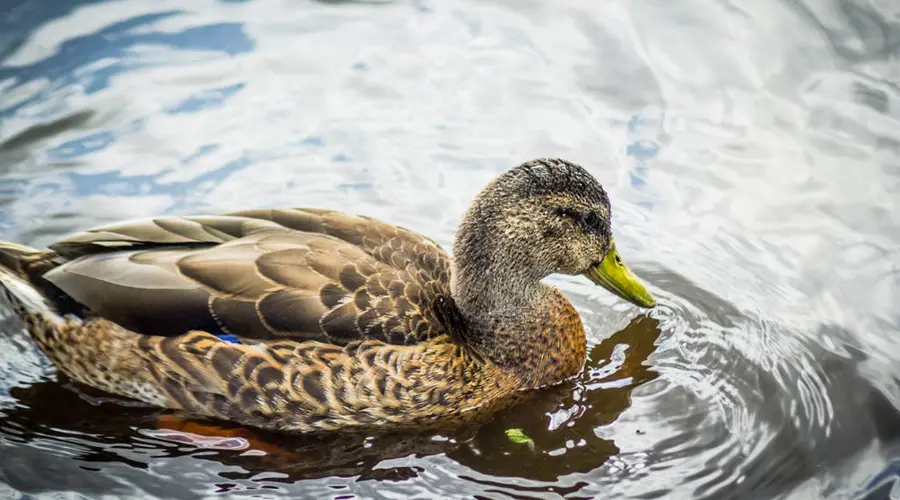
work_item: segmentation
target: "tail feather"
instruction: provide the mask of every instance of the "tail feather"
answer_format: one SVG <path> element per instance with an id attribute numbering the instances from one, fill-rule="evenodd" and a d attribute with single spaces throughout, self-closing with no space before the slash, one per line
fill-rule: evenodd
<path id="1" fill-rule="evenodd" d="M 28 264 L 43 257 L 44 252 L 19 244 L 8 242 L 0 242 L 0 286 L 3 290 L 14 311 L 22 318 L 36 314 L 43 314 L 51 318 L 60 318 L 54 305 L 32 281 L 28 271 Z"/>
<path id="2" fill-rule="evenodd" d="M 4 267 L 0 267 L 0 287 L 13 310 L 18 316 L 24 319 L 37 314 L 41 314 L 52 319 L 59 319 L 60 317 L 55 307 L 40 291 L 20 277 Z"/>
<path id="3" fill-rule="evenodd" d="M 63 264 L 66 260 L 53 251 L 38 250 L 16 243 L 0 241 L 0 288 L 4 288 L 16 297 L 16 301 L 30 308 L 35 307 L 35 312 L 55 312 L 57 316 L 72 314 L 78 316 L 83 316 L 88 313 L 84 307 L 43 277 L 46 272 Z"/>
<path id="4" fill-rule="evenodd" d="M 19 277 L 27 280 L 27 277 L 23 263 L 29 258 L 28 257 L 40 254 L 38 250 L 22 245 L 16 243 L 0 241 L 0 266 Z"/>

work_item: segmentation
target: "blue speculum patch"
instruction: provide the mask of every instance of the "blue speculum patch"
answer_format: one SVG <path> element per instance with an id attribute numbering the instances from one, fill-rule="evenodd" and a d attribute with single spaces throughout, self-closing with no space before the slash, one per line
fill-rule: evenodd
<path id="1" fill-rule="evenodd" d="M 228 334 L 216 334 L 215 336 L 220 339 L 226 342 L 237 344 L 241 344 L 240 340 L 236 337 L 232 335 Z"/>

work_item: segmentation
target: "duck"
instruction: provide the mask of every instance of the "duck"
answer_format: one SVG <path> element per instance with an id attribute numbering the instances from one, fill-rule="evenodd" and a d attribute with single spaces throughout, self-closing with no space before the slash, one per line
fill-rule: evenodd
<path id="1" fill-rule="evenodd" d="M 601 184 L 581 165 L 559 158 L 538 158 L 499 173 L 473 198 L 459 225 L 450 254 L 427 236 L 374 218 L 326 208 L 279 208 L 253 209 L 216 215 L 166 216 L 129 220 L 85 230 L 58 240 L 41 250 L 10 242 L 0 243 L 0 288 L 25 329 L 59 373 L 79 384 L 158 408 L 275 431 L 302 432 L 421 427 L 440 422 L 460 422 L 482 410 L 493 410 L 520 395 L 563 383 L 581 372 L 586 356 L 586 334 L 578 312 L 561 291 L 544 280 L 552 274 L 581 276 L 640 308 L 653 308 L 657 301 L 621 259 L 612 236 L 610 199 Z"/>

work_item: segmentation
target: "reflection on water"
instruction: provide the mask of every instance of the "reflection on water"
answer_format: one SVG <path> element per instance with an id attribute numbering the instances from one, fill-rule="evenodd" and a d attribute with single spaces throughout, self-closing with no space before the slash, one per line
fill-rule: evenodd
<path id="1" fill-rule="evenodd" d="M 306 437 L 280 436 L 129 405 L 61 379 L 3 306 L 0 316 L 0 497 L 72 491 L 91 498 L 106 495 L 172 498 L 246 494 L 319 498 L 555 498 L 774 498 L 884 498 L 900 476 L 900 319 L 896 307 L 900 281 L 900 218 L 893 205 L 900 183 L 900 5 L 873 0 L 742 2 L 504 2 L 213 0 L 191 2 L 19 0 L 0 12 L 0 237 L 39 246 L 72 231 L 121 219 L 167 213 L 208 213 L 264 206 L 322 206 L 369 214 L 425 233 L 449 248 L 457 222 L 471 197 L 495 174 L 534 156 L 561 156 L 586 165 L 612 195 L 618 246 L 659 299 L 660 307 L 644 314 L 577 278 L 551 277 L 576 305 L 589 332 L 590 357 L 579 379 L 535 395 L 477 427 L 440 434 Z M 520 428 L 533 441 L 515 444 L 504 432 Z"/>

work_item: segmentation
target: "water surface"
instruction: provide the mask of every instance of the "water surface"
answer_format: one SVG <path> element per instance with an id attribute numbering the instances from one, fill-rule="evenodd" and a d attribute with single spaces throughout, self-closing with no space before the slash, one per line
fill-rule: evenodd
<path id="1" fill-rule="evenodd" d="M 177 432 L 195 429 L 151 408 L 129 407 L 61 379 L 4 306 L 0 334 L 0 498 L 42 498 L 69 491 L 81 497 L 440 498 L 811 498 L 887 497 L 900 469 L 900 213 L 894 206 L 900 183 L 900 4 L 892 0 L 668 1 L 313 1 L 18 0 L 0 7 L 0 238 L 40 246 L 79 229 L 133 217 L 224 212 L 253 207 L 319 206 L 372 215 L 423 232 L 448 247 L 468 201 L 494 175 L 534 157 L 559 156 L 584 165 L 605 185 L 612 199 L 617 247 L 661 302 L 651 313 L 625 304 L 581 278 L 551 276 L 582 313 L 591 349 L 583 375 L 464 433 L 351 439 L 273 436 L 223 424 L 217 441 L 187 441 Z M 522 428 L 533 443 L 512 443 L 504 430 Z"/>

